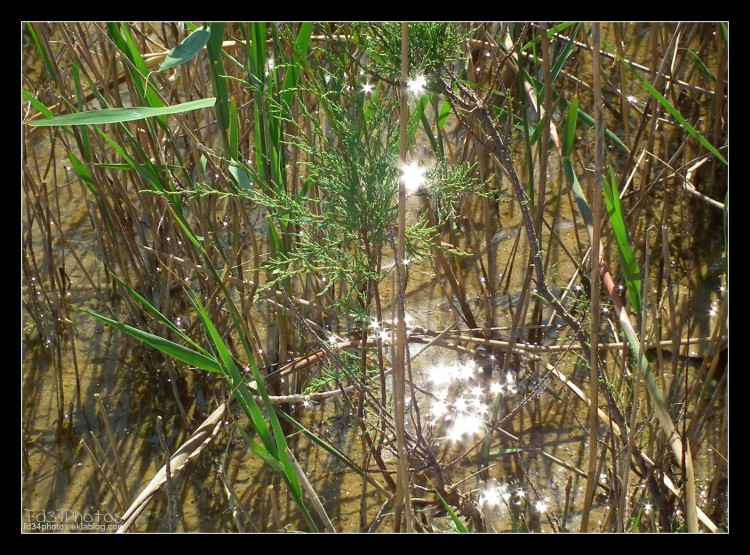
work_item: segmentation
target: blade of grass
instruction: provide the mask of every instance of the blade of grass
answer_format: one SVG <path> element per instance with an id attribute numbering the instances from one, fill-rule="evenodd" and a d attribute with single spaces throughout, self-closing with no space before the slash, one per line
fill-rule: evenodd
<path id="1" fill-rule="evenodd" d="M 613 131 L 606 127 L 605 131 L 605 135 L 612 143 L 620 148 L 627 153 L 630 154 L 630 149 Z M 579 109 L 578 112 L 578 118 L 583 124 L 592 129 L 594 128 L 595 124 L 594 118 L 586 112 Z M 560 103 L 561 109 L 566 109 L 569 105 L 569 103 L 564 97 L 560 97 L 555 100 Z"/>
<path id="2" fill-rule="evenodd" d="M 364 118 L 366 123 L 369 123 L 373 116 L 381 93 L 383 89 L 383 81 L 378 81 L 369 98 L 364 104 L 363 113 Z"/>
<path id="3" fill-rule="evenodd" d="M 576 95 L 568 108 L 566 131 L 564 137 L 562 154 L 564 158 L 569 158 L 572 152 L 575 139 L 575 135 L 578 118 L 579 97 Z"/>
<path id="4" fill-rule="evenodd" d="M 151 107 L 163 107 L 165 104 L 155 89 L 150 75 L 150 71 L 140 52 L 135 44 L 127 24 L 107 23 L 107 31 L 110 37 L 118 48 L 126 57 L 130 62 L 130 64 L 125 64 L 128 72 L 135 85 L 142 104 L 146 104 Z M 165 125 L 165 121 L 162 119 L 159 120 L 160 125 Z"/>
<path id="5" fill-rule="evenodd" d="M 587 230 L 589 238 L 593 235 L 593 217 L 589 205 L 572 164 L 571 156 L 573 149 L 578 118 L 580 112 L 578 108 L 579 100 L 577 95 L 570 104 L 568 110 L 566 131 L 563 143 L 562 161 L 564 173 L 574 195 L 575 200 Z"/>
<path id="6" fill-rule="evenodd" d="M 312 23 L 303 23 L 300 28 L 294 46 L 294 53 L 292 59 L 287 62 L 286 66 L 287 70 L 281 92 L 281 100 L 282 110 L 286 111 L 290 110 L 293 99 L 296 92 L 296 87 L 301 73 L 301 69 L 299 60 L 303 60 L 306 56 L 309 48 L 313 27 Z"/>
<path id="7" fill-rule="evenodd" d="M 581 26 L 579 22 L 568 37 L 572 40 L 566 43 L 552 65 L 551 74 L 552 81 L 555 82 L 566 61 L 568 60 L 573 53 L 574 43 L 572 42 Z"/>
<path id="8" fill-rule="evenodd" d="M 58 81 L 58 74 L 55 69 L 55 67 L 52 63 L 46 49 L 43 47 L 34 27 L 31 23 L 27 23 L 26 28 L 36 47 L 41 57 L 44 66 L 49 76 L 51 76 L 56 84 Z"/>
<path id="9" fill-rule="evenodd" d="M 424 113 L 427 104 L 429 103 L 430 95 L 426 94 L 421 96 L 414 109 L 408 119 L 407 132 L 407 140 L 408 144 L 412 144 L 414 140 L 420 121 L 427 118 Z"/>
<path id="10" fill-rule="evenodd" d="M 617 246 L 623 271 L 625 275 L 628 294 L 634 311 L 640 317 L 642 313 L 641 306 L 641 272 L 631 244 L 619 196 L 614 169 L 610 167 L 610 180 L 602 175 L 604 193 L 609 219 Z"/>
<path id="11" fill-rule="evenodd" d="M 438 497 L 443 505 L 445 509 L 455 526 L 457 531 L 460 533 L 467 533 L 469 532 L 467 528 L 436 488 L 433 488 Z"/>
<path id="12" fill-rule="evenodd" d="M 84 95 L 82 89 L 78 65 L 74 61 L 71 65 L 71 70 L 74 80 L 76 95 L 76 100 L 78 113 L 83 112 L 84 106 Z M 82 153 L 85 160 L 92 160 L 93 158 L 88 130 L 89 129 L 84 128 L 80 130 L 81 143 L 83 152 Z"/>
<path id="13" fill-rule="evenodd" d="M 576 24 L 576 22 L 564 22 L 547 30 L 547 38 L 553 38 L 555 34 L 560 32 Z M 521 48 L 521 52 L 534 48 L 541 40 L 541 36 L 537 36 L 532 40 L 530 41 Z"/>
<path id="14" fill-rule="evenodd" d="M 211 32 L 207 46 L 209 58 L 209 67 L 214 94 L 217 100 L 215 107 L 217 123 L 220 135 L 222 148 L 229 149 L 229 142 L 228 131 L 230 124 L 228 87 L 226 71 L 223 60 L 223 41 L 226 25 L 225 23 L 213 22 L 210 27 Z"/>
<path id="15" fill-rule="evenodd" d="M 432 130 L 428 119 L 423 106 L 419 113 L 420 120 L 422 124 L 422 127 L 428 139 L 433 150 L 437 154 L 439 155 L 441 146 L 436 139 L 435 135 Z M 439 122 L 439 116 L 435 119 Z"/>
<path id="16" fill-rule="evenodd" d="M 388 495 L 388 491 L 369 474 L 364 471 L 342 452 L 307 428 L 302 424 L 287 413 L 279 408 L 275 407 L 278 416 L 290 423 L 298 430 L 307 437 L 335 458 L 339 460 L 372 485 L 383 495 Z"/>
<path id="17" fill-rule="evenodd" d="M 22 95 L 25 99 L 31 103 L 34 108 L 47 118 L 51 118 L 54 117 L 54 113 L 37 99 L 32 94 L 25 90 L 22 90 Z"/>
<path id="18" fill-rule="evenodd" d="M 302 489 L 291 461 L 286 453 L 287 443 L 278 419 L 270 401 L 263 379 L 258 370 L 254 358 L 250 358 L 249 363 L 259 393 L 265 405 L 273 433 L 269 430 L 264 416 L 257 402 L 247 389 L 247 382 L 241 373 L 215 326 L 194 292 L 185 290 L 198 314 L 221 360 L 225 376 L 231 380 L 235 397 L 243 410 L 253 424 L 263 443 L 263 449 L 258 449 L 259 445 L 251 443 L 250 447 L 266 462 L 273 460 L 272 467 L 281 473 L 289 488 L 293 498 L 304 518 L 313 531 L 318 530 L 304 504 Z"/>
<path id="19" fill-rule="evenodd" d="M 229 147 L 229 158 L 234 161 L 239 159 L 239 129 L 240 125 L 236 99 L 230 98 L 229 109 L 229 131 L 228 135 Z"/>
<path id="20" fill-rule="evenodd" d="M 194 59 L 201 50 L 205 47 L 209 40 L 211 35 L 211 29 L 207 27 L 203 27 L 193 32 L 187 37 L 176 47 L 169 52 L 157 71 L 161 71 L 182 65 Z"/>
<path id="21" fill-rule="evenodd" d="M 645 496 L 640 505 L 639 510 L 637 514 L 633 519 L 631 529 L 630 528 L 631 533 L 635 533 L 639 532 L 640 522 L 643 516 L 645 509 L 645 505 L 646 503 Z"/>
<path id="22" fill-rule="evenodd" d="M 451 111 L 451 107 L 448 101 L 443 100 L 440 104 L 439 115 L 437 120 L 438 130 L 443 131 L 448 120 L 448 116 L 450 115 Z"/>
<path id="23" fill-rule="evenodd" d="M 236 181 L 240 188 L 246 192 L 250 191 L 252 189 L 253 185 L 248 175 L 247 166 L 235 160 L 231 160 L 228 165 L 228 171 Z"/>
<path id="24" fill-rule="evenodd" d="M 700 71 L 707 77 L 712 81 L 716 82 L 716 78 L 697 53 L 691 50 L 687 51 L 693 59 Z"/>
<path id="25" fill-rule="evenodd" d="M 277 453 L 273 452 L 275 445 L 271 438 L 266 425 L 265 418 L 258 404 L 250 393 L 246 386 L 246 381 L 226 346 L 210 317 L 195 294 L 191 291 L 186 289 L 185 291 L 199 318 L 220 360 L 221 371 L 230 382 L 234 396 L 250 421 L 263 442 L 265 448 L 275 457 Z"/>
<path id="26" fill-rule="evenodd" d="M 106 323 L 112 327 L 141 341 L 167 355 L 195 367 L 214 373 L 224 374 L 222 367 L 217 360 L 198 352 L 194 351 L 172 341 L 109 318 L 82 307 L 79 309 Z"/>
<path id="27" fill-rule="evenodd" d="M 100 199 L 98 188 L 85 164 L 73 153 L 69 152 L 68 155 L 71 165 L 83 182 L 85 186 L 89 189 L 98 202 Z"/>
<path id="28" fill-rule="evenodd" d="M 138 301 L 142 308 L 155 319 L 167 327 L 184 340 L 190 343 L 195 349 L 206 357 L 213 358 L 210 353 L 196 343 L 170 320 L 136 291 L 128 285 L 114 273 L 110 272 L 110 276 L 124 288 L 131 297 Z"/>
<path id="29" fill-rule="evenodd" d="M 254 440 L 250 436 L 243 428 L 239 427 L 239 430 L 245 441 L 252 451 L 275 471 L 280 473 L 283 472 L 283 467 L 279 462 L 265 447 Z"/>
<path id="30" fill-rule="evenodd" d="M 55 127 L 108 124 L 119 123 L 182 113 L 194 110 L 212 107 L 216 102 L 216 98 L 206 98 L 169 106 L 153 107 L 111 108 L 99 110 L 94 110 L 53 117 L 47 119 L 30 122 L 29 125 L 37 127 Z"/>
<path id="31" fill-rule="evenodd" d="M 619 61 L 626 66 L 653 98 L 654 98 L 664 107 L 687 132 L 720 161 L 724 164 L 728 165 L 727 161 L 709 141 L 689 123 L 685 119 L 677 109 L 632 67 L 630 63 L 623 59 L 619 54 L 615 53 Z"/>
<path id="32" fill-rule="evenodd" d="M 266 111 L 263 104 L 264 84 L 265 79 L 264 70 L 266 61 L 265 54 L 265 22 L 250 23 L 249 29 L 244 24 L 241 28 L 245 35 L 246 53 L 246 69 L 249 83 L 253 96 L 253 123 L 255 162 L 255 166 L 258 176 L 258 184 L 262 187 L 267 187 L 268 163 L 269 158 L 267 154 L 265 128 Z"/>

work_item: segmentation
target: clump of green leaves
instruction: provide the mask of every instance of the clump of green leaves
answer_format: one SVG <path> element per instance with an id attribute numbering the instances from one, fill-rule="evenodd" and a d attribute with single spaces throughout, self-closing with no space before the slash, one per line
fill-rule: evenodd
<path id="1" fill-rule="evenodd" d="M 434 202 L 437 226 L 448 224 L 455 230 L 460 212 L 462 200 L 466 195 L 476 195 L 483 196 L 483 184 L 475 175 L 476 164 L 462 163 L 451 165 L 444 159 L 439 159 L 435 166 L 426 173 L 430 186 L 427 192 Z"/>
<path id="2" fill-rule="evenodd" d="M 268 194 L 260 190 L 254 191 L 253 200 L 271 209 L 273 216 L 294 223 L 294 248 L 270 260 L 267 267 L 278 278 L 268 283 L 267 288 L 292 275 L 313 273 L 325 283 L 324 292 L 335 283 L 345 282 L 353 291 L 368 281 L 378 281 L 381 277 L 377 270 L 380 250 L 389 240 L 392 223 L 396 220 L 394 198 L 398 182 L 398 138 L 391 117 L 393 100 L 378 102 L 365 117 L 362 95 L 358 92 L 348 93 L 341 82 L 341 88 L 329 91 L 310 91 L 319 94 L 324 116 L 317 116 L 307 111 L 304 118 L 309 126 L 309 132 L 299 132 L 290 136 L 288 144 L 305 155 L 299 164 L 307 168 L 305 196 L 292 196 L 281 190 Z"/>

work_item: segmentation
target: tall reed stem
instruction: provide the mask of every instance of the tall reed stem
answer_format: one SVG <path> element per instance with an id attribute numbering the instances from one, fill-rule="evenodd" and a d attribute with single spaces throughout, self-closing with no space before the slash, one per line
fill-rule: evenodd
<path id="1" fill-rule="evenodd" d="M 401 512 L 405 512 L 406 532 L 413 532 L 414 528 L 409 489 L 408 456 L 405 435 L 405 379 L 406 357 L 405 294 L 405 257 L 406 195 L 405 180 L 402 174 L 399 180 L 398 197 L 398 233 L 396 258 L 397 280 L 397 332 L 393 382 L 394 410 L 396 441 L 398 455 L 397 484 L 395 503 L 396 510 L 395 531 L 400 531 L 401 523 Z M 400 102 L 400 137 L 399 154 L 402 167 L 406 164 L 408 109 L 407 103 L 408 95 L 408 55 L 409 51 L 408 22 L 401 25 L 402 35 L 401 95 Z"/>
<path id="2" fill-rule="evenodd" d="M 600 237 L 601 233 L 602 199 L 601 183 L 604 165 L 604 126 L 602 105 L 599 43 L 600 45 L 600 28 L 598 23 L 592 23 L 593 86 L 595 129 L 595 167 L 592 186 L 593 214 L 593 226 L 591 268 L 591 317 L 590 382 L 589 455 L 587 482 L 580 531 L 585 533 L 588 529 L 590 512 L 596 487 L 597 471 L 598 421 L 598 399 L 599 395 L 598 380 L 598 352 L 600 317 L 600 290 L 599 283 L 601 248 Z"/>

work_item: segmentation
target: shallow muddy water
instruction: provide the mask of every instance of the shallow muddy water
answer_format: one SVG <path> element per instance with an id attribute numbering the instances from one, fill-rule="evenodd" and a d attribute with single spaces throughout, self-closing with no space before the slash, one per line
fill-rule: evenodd
<path id="1" fill-rule="evenodd" d="M 218 377 L 176 364 L 81 311 L 81 307 L 116 318 L 126 316 L 128 299 L 123 299 L 100 262 L 102 249 L 95 226 L 97 205 L 77 179 L 63 150 L 42 132 L 23 142 L 37 182 L 48 193 L 22 198 L 22 226 L 45 226 L 41 220 L 29 221 L 27 203 L 48 197 L 52 240 L 45 244 L 38 232 L 31 233 L 35 264 L 24 268 L 22 327 L 22 530 L 29 532 L 110 532 L 166 460 L 165 447 L 172 454 L 230 393 Z M 480 519 L 488 532 L 544 532 L 580 530 L 589 454 L 588 406 L 551 372 L 551 367 L 588 393 L 589 371 L 562 347 L 574 341 L 566 324 L 542 302 L 530 325 L 518 341 L 562 348 L 539 354 L 532 347 L 512 359 L 507 372 L 503 370 L 503 354 L 469 334 L 459 301 L 435 258 L 409 262 L 405 309 L 409 335 L 410 382 L 407 386 L 407 434 L 425 439 L 410 452 L 415 512 L 423 531 L 451 531 L 455 529 L 435 493 L 434 457 L 459 495 L 465 520 Z M 726 378 L 719 373 L 707 381 L 701 365 L 726 298 L 721 223 L 714 208 L 671 197 L 673 190 L 647 198 L 651 221 L 668 227 L 675 310 L 670 314 L 666 298 L 647 318 L 650 342 L 672 339 L 672 313 L 683 343 L 679 354 L 666 348 L 648 353 L 658 363 L 657 382 L 672 397 L 691 387 L 702 387 L 703 426 L 692 438 L 698 507 L 721 507 L 708 515 L 723 529 L 728 528 L 726 465 L 716 477 L 717 459 L 725 453 Z M 308 530 L 278 474 L 253 453 L 238 429 L 250 430 L 240 410 L 231 404 L 214 439 L 154 497 L 132 527 L 137 532 L 287 532 Z M 364 427 L 379 441 L 375 415 L 365 410 L 357 416 L 358 394 L 348 404 L 344 395 L 318 402 L 286 404 L 288 413 L 359 467 L 371 469 L 377 488 L 303 433 L 287 431 L 289 445 L 337 532 L 391 532 L 395 528 L 392 500 L 363 441 Z M 519 206 L 508 196 L 488 223 L 479 200 L 463 213 L 454 232 L 455 246 L 467 253 L 452 263 L 480 328 L 491 313 L 492 340 L 507 341 L 519 306 L 529 248 Z M 558 156 L 550 156 L 544 246 L 553 271 L 548 272 L 549 288 L 573 312 L 587 278 L 578 274 L 587 232 L 573 205 Z M 385 368 L 391 368 L 395 286 L 392 251 L 383 250 L 379 291 L 384 323 L 373 323 L 369 333 L 373 358 L 382 353 Z M 589 531 L 610 531 L 616 500 L 611 486 L 622 472 L 609 458 L 599 468 Z M 346 382 L 329 359 L 290 376 L 276 394 L 299 390 L 325 378 L 333 390 Z M 632 363 L 622 345 L 602 351 L 612 390 L 629 391 Z M 274 343 L 278 330 L 271 324 L 272 294 L 248 307 L 248 316 L 264 344 Z M 331 346 L 360 338 L 362 326 L 332 317 L 318 333 Z M 630 485 L 639 487 L 641 531 L 663 526 L 646 493 L 646 481 L 632 471 Z M 648 399 L 642 391 L 639 418 L 644 446 L 664 444 Z M 647 60 L 649 28 L 641 24 L 628 27 L 633 35 L 629 55 Z M 624 341 L 610 304 L 604 302 L 602 344 Z M 176 325 L 187 327 L 194 319 L 185 298 L 166 296 Z M 195 283 L 204 277 L 186 264 L 163 267 Z M 428 198 L 417 193 L 407 202 L 412 222 L 425 207 Z M 262 210 L 252 214 L 253 232 L 262 238 L 269 233 Z M 651 282 L 662 291 L 663 269 L 659 256 L 652 259 Z M 395 448 L 386 441 L 381 453 L 384 465 L 395 471 Z M 491 418 L 504 420 L 489 445 L 481 443 Z M 64 260 L 63 292 L 51 287 L 49 277 Z M 609 236 L 604 259 L 616 270 L 618 251 Z M 692 406 L 671 415 L 681 431 L 690 422 L 685 414 Z M 31 306 L 64 306 L 62 313 L 25 310 Z M 607 426 L 600 423 L 600 442 L 614 444 Z M 151 240 L 155 222 L 144 223 L 141 234 Z M 529 326 L 537 299 L 531 293 L 526 321 Z M 24 70 L 35 83 L 40 79 L 32 63 Z M 45 298 L 54 294 L 58 299 L 34 305 L 30 296 Z M 662 202 L 676 206 L 666 222 Z M 528 161 L 518 158 L 517 167 L 525 172 Z M 343 347 L 341 357 L 361 351 Z M 216 215 L 216 221 L 228 221 L 229 212 Z M 174 245 L 174 256 L 190 252 Z M 613 459 L 622 466 L 625 450 Z M 523 136 L 515 149 L 523 152 Z"/>

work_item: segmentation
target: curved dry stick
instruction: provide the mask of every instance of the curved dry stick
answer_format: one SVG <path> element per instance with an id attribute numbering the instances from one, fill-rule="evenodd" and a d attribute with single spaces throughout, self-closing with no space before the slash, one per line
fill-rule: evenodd
<path id="1" fill-rule="evenodd" d="M 223 418 L 227 408 L 227 403 L 222 403 L 200 426 L 180 448 L 170 457 L 171 477 L 173 477 L 183 469 L 189 461 L 195 458 L 202 450 L 217 434 L 223 423 Z M 116 533 L 125 533 L 142 512 L 160 488 L 167 482 L 166 464 L 156 474 L 123 515 L 121 524 Z"/>
<path id="2" fill-rule="evenodd" d="M 306 475 L 291 451 L 287 446 L 285 450 L 292 463 L 294 469 L 304 489 L 307 493 L 311 500 L 312 506 L 315 511 L 323 522 L 326 532 L 332 533 L 336 533 L 335 528 L 326 512 L 320 499 L 310 483 Z"/>

